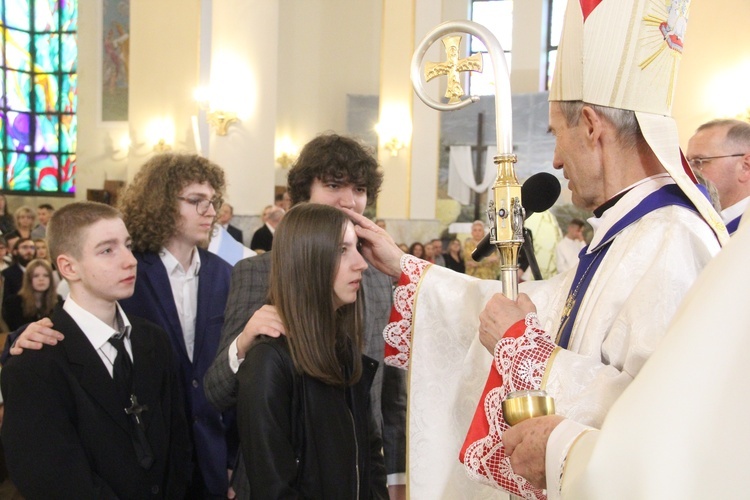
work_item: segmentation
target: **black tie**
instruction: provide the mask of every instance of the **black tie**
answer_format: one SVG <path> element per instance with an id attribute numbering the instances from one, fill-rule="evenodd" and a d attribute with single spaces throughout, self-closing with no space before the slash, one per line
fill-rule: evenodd
<path id="1" fill-rule="evenodd" d="M 117 349 L 117 356 L 113 364 L 113 377 L 121 402 L 127 407 L 130 403 L 130 397 L 132 393 L 132 362 L 128 354 L 124 345 L 124 335 L 114 335 L 108 341 Z"/>
<path id="2" fill-rule="evenodd" d="M 118 395 L 123 403 L 125 412 L 128 416 L 135 434 L 133 443 L 138 461 L 143 468 L 148 470 L 153 463 L 153 455 L 146 436 L 144 423 L 140 416 L 142 412 L 148 410 L 147 405 L 139 405 L 133 389 L 133 365 L 124 345 L 124 335 L 120 334 L 111 337 L 109 341 L 116 349 L 118 354 L 113 364 L 113 378 L 117 389 Z"/>

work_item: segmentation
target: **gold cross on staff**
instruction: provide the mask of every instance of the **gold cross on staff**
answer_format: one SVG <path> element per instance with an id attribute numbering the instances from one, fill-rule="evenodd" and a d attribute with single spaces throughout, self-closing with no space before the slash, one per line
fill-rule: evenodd
<path id="1" fill-rule="evenodd" d="M 428 81 L 438 76 L 447 75 L 448 81 L 445 97 L 449 99 L 449 104 L 460 102 L 460 98 L 465 94 L 460 82 L 459 76 L 459 72 L 470 71 L 482 72 L 482 57 L 481 53 L 477 53 L 467 58 L 459 59 L 459 48 L 462 37 L 457 35 L 441 39 L 445 47 L 447 61 L 439 63 L 426 62 L 425 66 L 425 80 Z"/>

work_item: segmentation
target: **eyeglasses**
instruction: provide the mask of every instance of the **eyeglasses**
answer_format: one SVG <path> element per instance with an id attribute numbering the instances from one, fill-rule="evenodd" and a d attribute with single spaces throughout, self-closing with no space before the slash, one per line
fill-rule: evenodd
<path id="1" fill-rule="evenodd" d="M 208 212 L 209 206 L 213 206 L 214 210 L 218 212 L 223 202 L 221 198 L 208 199 L 202 198 L 195 198 L 195 199 L 180 197 L 178 195 L 177 199 L 184 201 L 189 204 L 194 205 L 197 213 L 202 216 L 205 216 Z"/>
<path id="2" fill-rule="evenodd" d="M 723 155 L 719 156 L 707 157 L 698 157 L 687 160 L 689 165 L 693 168 L 699 170 L 703 168 L 704 164 L 708 163 L 714 159 L 718 159 L 732 157 L 741 157 L 748 153 L 737 153 L 735 154 Z"/>

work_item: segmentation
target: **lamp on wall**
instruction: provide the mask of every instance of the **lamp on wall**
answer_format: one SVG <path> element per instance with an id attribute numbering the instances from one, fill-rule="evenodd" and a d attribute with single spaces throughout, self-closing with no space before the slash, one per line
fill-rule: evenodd
<path id="1" fill-rule="evenodd" d="M 275 162 L 283 169 L 288 169 L 296 160 L 298 153 L 297 148 L 289 136 L 285 136 L 276 141 L 276 155 Z"/>
<path id="2" fill-rule="evenodd" d="M 410 140 L 412 131 L 411 118 L 407 106 L 394 104 L 390 105 L 384 105 L 381 111 L 380 122 L 374 127 L 379 137 L 380 143 L 390 153 L 392 157 L 397 157 L 402 149 L 408 145 Z"/>
<path id="3" fill-rule="evenodd" d="M 194 94 L 194 98 L 201 110 L 206 111 L 206 118 L 209 124 L 219 136 L 223 136 L 227 135 L 229 125 L 240 121 L 235 112 L 216 109 L 212 109 L 208 95 L 209 91 L 205 88 L 200 87 L 195 89 Z"/>

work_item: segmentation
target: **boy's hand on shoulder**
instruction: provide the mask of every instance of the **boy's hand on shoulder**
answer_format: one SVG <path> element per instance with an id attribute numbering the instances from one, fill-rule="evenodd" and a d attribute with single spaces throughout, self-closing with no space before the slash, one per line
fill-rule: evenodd
<path id="1" fill-rule="evenodd" d="M 10 355 L 15 356 L 20 355 L 24 349 L 39 350 L 45 345 L 55 345 L 65 337 L 59 332 L 53 329 L 53 322 L 48 318 L 44 318 L 36 322 L 29 324 L 16 340 L 10 350 Z"/>
<path id="2" fill-rule="evenodd" d="M 278 337 L 285 334 L 285 329 L 282 321 L 275 307 L 270 305 L 264 305 L 254 313 L 239 336 L 237 342 L 238 354 L 238 358 L 243 359 L 247 351 L 255 338 L 261 334 L 273 337 Z"/>

